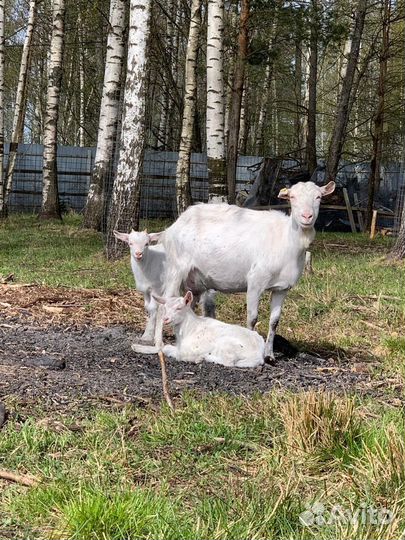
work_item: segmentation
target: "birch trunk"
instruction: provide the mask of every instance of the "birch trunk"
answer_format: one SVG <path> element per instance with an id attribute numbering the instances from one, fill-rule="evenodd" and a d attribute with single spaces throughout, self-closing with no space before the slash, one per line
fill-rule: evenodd
<path id="1" fill-rule="evenodd" d="M 124 252 L 123 243 L 116 240 L 113 234 L 113 230 L 129 231 L 131 228 L 138 229 L 139 225 L 139 200 L 145 127 L 146 71 L 146 51 L 149 32 L 151 0 L 145 0 L 141 3 L 137 0 L 131 0 L 128 43 L 127 70 L 124 98 L 124 108 L 117 175 L 114 182 L 107 225 L 106 256 L 111 259 L 121 256 Z"/>
<path id="2" fill-rule="evenodd" d="M 264 156 L 265 151 L 264 146 L 264 127 L 266 123 L 269 95 L 271 91 L 271 83 L 273 76 L 273 61 L 270 61 L 266 67 L 264 84 L 262 93 L 260 97 L 260 105 L 258 121 L 257 128 L 257 135 L 255 145 L 256 154 L 259 156 Z"/>
<path id="3" fill-rule="evenodd" d="M 6 216 L 8 212 L 8 203 L 9 197 L 12 187 L 13 177 L 17 156 L 18 144 L 22 142 L 23 136 L 26 107 L 26 101 L 28 74 L 30 65 L 31 51 L 31 46 L 37 10 L 37 0 L 30 0 L 29 11 L 26 35 L 24 41 L 20 66 L 19 77 L 17 87 L 12 129 L 7 169 L 4 182 L 5 183 L 3 204 L 0 207 L 0 216 Z"/>
<path id="4" fill-rule="evenodd" d="M 223 51 L 224 17 L 224 0 L 208 0 L 207 25 L 207 101 L 206 124 L 209 202 L 225 202 L 227 198 L 227 188 L 225 172 L 225 143 L 224 108 Z"/>
<path id="5" fill-rule="evenodd" d="M 81 17 L 79 16 L 78 24 L 79 26 L 79 130 L 79 146 L 84 148 L 85 144 L 85 132 L 84 128 L 85 120 L 85 56 L 85 49 L 83 35 L 83 29 Z"/>
<path id="6" fill-rule="evenodd" d="M 250 4 L 250 0 L 241 0 L 241 8 L 237 60 L 236 58 L 235 68 L 232 91 L 232 101 L 229 122 L 229 134 L 228 145 L 227 168 L 228 201 L 231 205 L 235 203 L 236 189 L 236 169 L 237 165 L 241 106 L 245 75 L 245 71 L 248 43 L 248 27 Z"/>
<path id="7" fill-rule="evenodd" d="M 318 65 L 318 33 L 319 29 L 318 16 L 318 0 L 313 0 L 312 5 L 313 12 L 312 17 L 312 21 L 310 33 L 309 69 L 308 92 L 308 108 L 307 123 L 306 146 L 306 160 L 309 173 L 313 174 L 317 166 L 316 135 L 317 89 Z"/>
<path id="8" fill-rule="evenodd" d="M 5 30 L 4 26 L 5 20 L 5 11 L 4 0 L 0 0 L 0 216 L 3 212 L 4 198 L 4 78 L 5 56 Z"/>
<path id="9" fill-rule="evenodd" d="M 354 78 L 359 56 L 361 39 L 362 37 L 366 13 L 367 11 L 368 0 L 359 0 L 358 2 L 354 28 L 351 37 L 351 46 L 345 71 L 345 76 L 342 82 L 341 91 L 338 102 L 337 109 L 337 114 L 332 135 L 326 167 L 326 180 L 335 180 L 346 136 L 346 131 L 349 118 L 351 96 Z"/>
<path id="10" fill-rule="evenodd" d="M 40 214 L 40 218 L 44 219 L 61 218 L 58 189 L 57 160 L 57 134 L 59 111 L 60 94 L 63 68 L 62 64 L 63 60 L 64 40 L 65 0 L 53 0 L 53 25 L 50 50 L 50 59 L 48 75 L 47 98 L 46 112 L 44 126 L 43 180 L 42 199 L 42 206 Z"/>
<path id="11" fill-rule="evenodd" d="M 96 154 L 84 216 L 84 227 L 97 230 L 101 230 L 103 212 L 105 203 L 105 189 L 108 177 L 112 172 L 112 164 L 114 156 L 114 145 L 117 138 L 117 130 L 120 107 L 120 95 L 123 63 L 125 50 L 125 42 L 124 38 L 125 26 L 126 0 L 111 0 L 110 9 L 110 23 L 108 36 L 103 88 L 100 112 Z"/>
<path id="12" fill-rule="evenodd" d="M 191 14 L 190 27 L 187 47 L 185 73 L 185 91 L 183 115 L 181 138 L 176 173 L 176 193 L 178 214 L 182 213 L 192 202 L 190 179 L 190 165 L 196 104 L 197 76 L 197 62 L 199 30 L 201 25 L 201 0 L 193 0 L 191 8 Z"/>

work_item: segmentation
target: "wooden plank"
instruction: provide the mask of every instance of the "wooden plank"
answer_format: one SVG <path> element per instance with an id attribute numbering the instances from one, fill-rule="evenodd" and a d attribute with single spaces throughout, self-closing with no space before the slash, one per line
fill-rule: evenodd
<path id="1" fill-rule="evenodd" d="M 352 209 L 348 193 L 346 188 L 343 188 L 343 193 L 345 201 L 351 229 L 353 233 L 357 232 Z"/>
<path id="2" fill-rule="evenodd" d="M 373 210 L 372 220 L 371 224 L 370 233 L 370 239 L 374 239 L 376 232 L 376 228 L 377 216 L 378 212 L 377 210 Z"/>
<path id="3" fill-rule="evenodd" d="M 359 227 L 360 232 L 364 232 L 365 230 L 363 216 L 361 211 L 359 208 L 359 200 L 358 195 L 355 191 L 354 196 L 354 201 L 357 208 L 357 215 Z"/>

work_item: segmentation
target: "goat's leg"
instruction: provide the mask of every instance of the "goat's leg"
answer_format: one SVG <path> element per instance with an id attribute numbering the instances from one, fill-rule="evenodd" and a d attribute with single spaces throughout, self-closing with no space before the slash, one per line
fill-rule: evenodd
<path id="1" fill-rule="evenodd" d="M 211 290 L 206 290 L 201 296 L 200 304 L 202 305 L 202 310 L 203 316 L 212 318 L 216 319 L 215 291 Z"/>
<path id="2" fill-rule="evenodd" d="M 182 274 L 176 270 L 176 265 L 170 268 L 172 269 L 168 269 L 166 276 L 164 292 L 164 296 L 168 297 L 173 296 L 177 296 L 180 294 L 180 290 L 182 282 Z M 155 323 L 155 345 L 161 350 L 163 346 L 163 307 L 160 303 L 157 308 Z"/>
<path id="3" fill-rule="evenodd" d="M 145 307 L 148 314 L 148 318 L 146 327 L 144 332 L 141 338 L 141 342 L 150 344 L 153 343 L 154 337 L 157 314 L 158 305 L 154 298 L 149 294 L 145 294 Z"/>
<path id="4" fill-rule="evenodd" d="M 260 298 L 263 291 L 257 287 L 257 284 L 253 282 L 251 283 L 248 282 L 247 293 L 247 327 L 252 330 L 254 330 L 257 322 L 258 316 L 258 310 Z"/>
<path id="5" fill-rule="evenodd" d="M 282 306 L 287 294 L 288 290 L 274 290 L 271 297 L 270 312 L 269 330 L 265 346 L 265 358 L 274 359 L 274 353 L 273 349 L 274 339 L 281 314 Z"/>

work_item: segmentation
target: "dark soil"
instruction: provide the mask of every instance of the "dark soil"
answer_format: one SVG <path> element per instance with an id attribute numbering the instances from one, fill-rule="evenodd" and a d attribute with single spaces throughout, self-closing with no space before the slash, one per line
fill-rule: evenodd
<path id="1" fill-rule="evenodd" d="M 0 326 L 0 401 L 16 400 L 20 403 L 40 405 L 48 408 L 67 409 L 74 404 L 89 404 L 93 401 L 109 403 L 133 402 L 139 405 L 161 399 L 161 372 L 157 355 L 140 355 L 133 352 L 129 346 L 136 336 L 126 326 L 112 326 L 104 328 L 88 326 L 63 326 L 45 327 L 21 321 L 17 316 L 4 320 Z M 291 359 L 279 353 L 275 365 L 267 365 L 261 370 L 233 369 L 211 364 L 189 364 L 167 359 L 171 392 L 174 397 L 187 389 L 199 392 L 224 392 L 247 395 L 256 392 L 265 392 L 275 388 L 283 388 L 295 391 L 313 389 L 331 390 L 340 393 L 356 393 L 377 395 L 384 391 L 384 383 L 370 378 L 368 365 L 322 358 L 306 353 L 297 353 Z M 390 395 L 395 398 L 395 392 L 390 389 Z"/>

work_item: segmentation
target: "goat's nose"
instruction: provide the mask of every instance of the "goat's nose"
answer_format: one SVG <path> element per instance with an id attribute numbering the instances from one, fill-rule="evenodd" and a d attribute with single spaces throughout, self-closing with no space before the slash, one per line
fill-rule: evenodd
<path id="1" fill-rule="evenodd" d="M 303 218 L 308 220 L 312 219 L 313 215 L 313 213 L 311 212 L 303 212 L 302 215 Z"/>
<path id="2" fill-rule="evenodd" d="M 142 256 L 142 252 L 138 251 L 135 252 L 136 257 L 141 257 Z"/>

